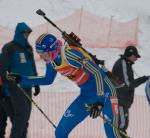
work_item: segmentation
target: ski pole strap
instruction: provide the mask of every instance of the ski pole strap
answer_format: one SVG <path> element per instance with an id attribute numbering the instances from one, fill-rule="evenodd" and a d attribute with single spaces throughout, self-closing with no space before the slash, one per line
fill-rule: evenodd
<path id="1" fill-rule="evenodd" d="M 127 134 L 115 125 L 103 115 L 100 115 L 100 119 L 101 118 L 105 121 L 107 121 L 105 122 L 111 125 L 111 126 L 117 129 L 120 133 L 121 134 L 126 138 L 130 138 Z"/>
<path id="2" fill-rule="evenodd" d="M 44 112 L 37 104 L 25 91 L 19 84 L 16 84 L 17 88 L 28 98 L 28 100 L 32 102 L 44 116 L 53 127 L 56 128 L 56 126 L 48 117 Z"/>

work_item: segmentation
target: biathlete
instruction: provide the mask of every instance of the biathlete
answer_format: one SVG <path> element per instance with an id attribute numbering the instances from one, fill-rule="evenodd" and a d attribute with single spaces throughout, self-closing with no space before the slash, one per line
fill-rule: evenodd
<path id="1" fill-rule="evenodd" d="M 21 84 L 32 85 L 46 85 L 53 84 L 53 83 L 58 72 L 59 73 L 70 80 L 77 84 L 78 87 L 80 87 L 80 92 L 79 96 L 75 99 L 67 109 L 63 115 L 57 127 L 55 132 L 56 138 L 68 138 L 69 133 L 72 131 L 75 126 L 76 126 L 88 116 L 95 118 L 99 116 L 102 110 L 103 115 L 108 119 L 116 126 L 118 126 L 118 100 L 116 96 L 116 91 L 111 81 L 106 74 L 101 68 L 97 66 L 89 54 L 85 52 L 82 48 L 72 45 L 68 43 L 68 44 L 62 46 L 62 42 L 55 37 L 54 35 L 50 34 L 43 34 L 36 40 L 36 51 L 39 55 L 46 63 L 46 72 L 45 76 L 33 77 L 35 76 L 21 76 L 17 74 L 9 74 L 9 77 L 14 77 L 15 81 Z M 121 138 L 118 129 L 105 122 L 104 123 L 105 132 L 108 138 Z M 87 111 L 87 106 L 90 107 Z"/>

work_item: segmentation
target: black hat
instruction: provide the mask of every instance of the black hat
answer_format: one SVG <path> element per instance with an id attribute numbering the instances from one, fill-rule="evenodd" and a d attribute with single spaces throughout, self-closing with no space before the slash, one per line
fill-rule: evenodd
<path id="1" fill-rule="evenodd" d="M 138 52 L 137 48 L 134 46 L 130 46 L 126 47 L 124 54 L 124 56 L 128 57 L 134 55 L 138 58 L 140 58 L 141 57 Z"/>

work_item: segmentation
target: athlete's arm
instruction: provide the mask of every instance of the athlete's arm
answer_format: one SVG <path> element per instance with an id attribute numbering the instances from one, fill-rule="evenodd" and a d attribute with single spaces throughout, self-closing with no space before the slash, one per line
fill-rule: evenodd
<path id="1" fill-rule="evenodd" d="M 55 69 L 52 67 L 51 63 L 47 64 L 46 65 L 46 72 L 45 76 L 22 76 L 21 83 L 27 85 L 45 85 L 52 84 L 55 78 L 57 73 Z"/>

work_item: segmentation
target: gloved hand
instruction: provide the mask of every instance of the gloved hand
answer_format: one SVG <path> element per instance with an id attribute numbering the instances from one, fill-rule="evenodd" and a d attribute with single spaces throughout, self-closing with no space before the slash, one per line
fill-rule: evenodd
<path id="1" fill-rule="evenodd" d="M 6 72 L 5 76 L 6 80 L 10 82 L 10 81 L 18 83 L 20 83 L 22 79 L 21 75 L 12 73 Z"/>
<path id="2" fill-rule="evenodd" d="M 93 119 L 97 118 L 100 114 L 102 110 L 103 106 L 103 103 L 99 102 L 96 103 L 87 105 L 85 105 L 87 110 L 91 111 L 90 112 L 90 117 L 94 118 Z"/>
<path id="3" fill-rule="evenodd" d="M 39 85 L 35 85 L 35 91 L 33 95 L 36 96 L 40 93 L 40 89 Z"/>

